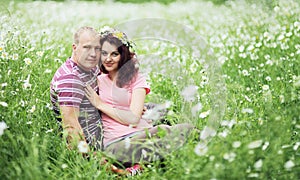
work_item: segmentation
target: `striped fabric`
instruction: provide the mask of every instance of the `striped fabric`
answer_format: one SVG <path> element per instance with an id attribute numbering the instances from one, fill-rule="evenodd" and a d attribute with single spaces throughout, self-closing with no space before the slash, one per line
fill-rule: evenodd
<path id="1" fill-rule="evenodd" d="M 92 88 L 98 92 L 97 80 L 97 76 L 100 72 L 98 68 L 95 68 L 89 72 L 87 72 L 79 68 L 76 63 L 69 58 L 56 72 L 51 82 L 50 87 L 50 96 L 53 107 L 53 109 L 58 121 L 61 122 L 59 106 L 68 106 L 75 107 L 79 108 L 79 122 L 84 132 L 86 138 L 89 144 L 97 149 L 102 149 L 102 124 L 100 114 L 98 110 L 92 105 L 86 97 L 84 91 L 85 85 L 89 84 Z"/>

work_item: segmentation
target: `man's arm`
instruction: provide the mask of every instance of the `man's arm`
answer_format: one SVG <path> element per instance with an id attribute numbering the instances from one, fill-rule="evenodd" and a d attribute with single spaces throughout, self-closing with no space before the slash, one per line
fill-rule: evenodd
<path id="1" fill-rule="evenodd" d="M 83 131 L 80 125 L 78 120 L 79 114 L 79 108 L 67 106 L 60 106 L 61 113 L 62 117 L 62 125 L 65 132 L 66 130 L 67 134 L 67 140 L 68 144 L 71 149 L 77 146 L 80 140 L 81 141 L 85 141 L 85 139 Z"/>

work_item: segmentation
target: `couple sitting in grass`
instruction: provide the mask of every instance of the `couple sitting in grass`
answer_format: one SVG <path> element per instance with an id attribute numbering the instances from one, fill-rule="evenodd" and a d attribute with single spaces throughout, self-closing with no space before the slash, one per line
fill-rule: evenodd
<path id="1" fill-rule="evenodd" d="M 150 121 L 142 118 L 145 100 L 146 95 L 150 92 L 150 88 L 146 81 L 146 77 L 139 72 L 139 68 L 135 53 L 131 51 L 132 43 L 124 33 L 112 28 L 105 27 L 100 33 L 90 27 L 81 27 L 74 35 L 74 42 L 72 46 L 72 56 L 66 60 L 56 72 L 52 80 L 50 87 L 50 93 L 53 109 L 66 134 L 67 141 L 70 148 L 77 147 L 80 142 L 84 142 L 88 148 L 88 151 L 103 151 L 106 157 L 112 158 L 126 167 L 125 171 L 111 164 L 112 171 L 122 174 L 133 174 L 137 171 L 141 170 L 141 164 L 150 162 L 161 159 L 176 148 L 180 147 L 186 140 L 188 135 L 193 128 L 191 124 L 179 124 L 172 126 L 160 124 L 162 125 L 153 126 Z M 165 136 L 159 136 L 159 130 L 165 131 Z"/>

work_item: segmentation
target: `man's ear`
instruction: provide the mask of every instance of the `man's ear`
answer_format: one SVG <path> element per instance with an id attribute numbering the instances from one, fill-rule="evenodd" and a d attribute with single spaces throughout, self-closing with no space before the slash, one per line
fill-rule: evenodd
<path id="1" fill-rule="evenodd" d="M 77 45 L 73 43 L 72 46 L 72 50 L 75 51 L 77 47 Z"/>

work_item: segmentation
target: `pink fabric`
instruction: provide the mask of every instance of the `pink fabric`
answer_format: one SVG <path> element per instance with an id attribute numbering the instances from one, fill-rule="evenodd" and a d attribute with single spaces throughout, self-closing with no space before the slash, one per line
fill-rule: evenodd
<path id="1" fill-rule="evenodd" d="M 121 88 L 117 87 L 111 80 L 108 76 L 108 74 L 103 74 L 99 76 L 98 75 L 99 95 L 104 102 L 109 104 L 116 108 L 124 110 L 129 110 L 131 101 L 132 91 L 138 88 L 145 88 L 147 95 L 150 91 L 150 86 L 146 83 L 146 79 L 142 74 L 138 74 L 134 82 L 133 82 L 128 86 Z M 131 127 L 122 124 L 118 122 L 106 115 L 106 114 L 102 113 L 102 118 L 104 134 L 104 147 L 110 142 L 121 137 L 135 132 L 145 130 L 143 129 L 153 127 L 149 124 L 142 118 L 136 128 Z"/>

